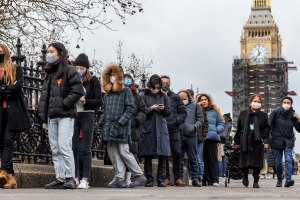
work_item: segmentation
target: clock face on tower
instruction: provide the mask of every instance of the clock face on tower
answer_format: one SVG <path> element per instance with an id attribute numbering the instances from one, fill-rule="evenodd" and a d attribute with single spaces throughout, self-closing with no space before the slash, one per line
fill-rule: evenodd
<path id="1" fill-rule="evenodd" d="M 260 63 L 264 63 L 269 57 L 269 53 L 268 49 L 265 45 L 259 44 L 257 44 L 253 46 L 250 50 L 250 58 L 253 62 L 258 64 Z"/>

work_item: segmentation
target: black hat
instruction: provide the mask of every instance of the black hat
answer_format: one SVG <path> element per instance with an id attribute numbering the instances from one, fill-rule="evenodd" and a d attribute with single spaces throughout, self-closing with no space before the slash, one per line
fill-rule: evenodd
<path id="1" fill-rule="evenodd" d="M 287 99 L 291 101 L 291 104 L 293 104 L 293 99 L 291 97 L 287 96 L 283 98 L 281 102 L 282 104 L 284 100 Z"/>
<path id="2" fill-rule="evenodd" d="M 51 43 L 48 47 L 52 46 L 58 51 L 61 53 L 65 52 L 66 50 L 65 46 L 61 43 L 55 42 L 57 43 Z"/>
<path id="3" fill-rule="evenodd" d="M 87 68 L 88 69 L 90 65 L 88 58 L 88 57 L 87 55 L 82 53 L 83 54 L 79 54 L 77 58 L 75 60 L 75 66 L 83 66 Z"/>

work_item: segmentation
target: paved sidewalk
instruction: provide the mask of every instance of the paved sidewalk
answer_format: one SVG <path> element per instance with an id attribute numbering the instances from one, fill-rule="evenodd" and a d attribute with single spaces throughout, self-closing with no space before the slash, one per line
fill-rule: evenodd
<path id="1" fill-rule="evenodd" d="M 247 199 L 251 200 L 270 199 L 278 199 L 283 200 L 300 199 L 300 176 L 293 176 L 295 183 L 294 187 L 286 188 L 285 187 L 279 188 L 275 187 L 277 181 L 272 179 L 264 179 L 259 181 L 261 188 L 257 189 L 252 188 L 253 179 L 250 177 L 250 184 L 248 188 L 246 188 L 242 185 L 241 180 L 237 181 L 232 180 L 227 189 L 224 184 L 225 178 L 220 178 L 220 187 L 205 187 L 199 188 L 187 187 L 183 188 L 177 187 L 159 188 L 155 187 L 151 188 L 140 187 L 136 188 L 116 189 L 102 188 L 91 188 L 87 190 L 57 190 L 35 189 L 24 189 L 8 190 L 0 189 L 0 200 L 7 200 L 11 199 L 18 200 L 75 200 L 79 199 L 82 200 L 110 200 L 114 199 L 131 200 L 136 200 L 141 199 L 145 200 L 152 199 L 178 199 L 182 200 L 187 199 L 189 200 L 194 199 Z"/>

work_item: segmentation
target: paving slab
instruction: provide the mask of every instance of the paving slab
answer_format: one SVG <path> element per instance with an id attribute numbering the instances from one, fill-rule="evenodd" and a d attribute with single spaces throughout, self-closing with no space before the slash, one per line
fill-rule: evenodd
<path id="1" fill-rule="evenodd" d="M 250 184 L 248 188 L 246 188 L 242 185 L 241 180 L 236 181 L 232 180 L 228 187 L 225 187 L 225 178 L 220 178 L 220 187 L 208 187 L 194 188 L 190 186 L 182 188 L 183 187 L 174 187 L 160 188 L 156 187 L 150 188 L 141 187 L 121 189 L 114 189 L 93 187 L 87 190 L 57 190 L 35 189 L 20 189 L 8 190 L 0 189 L 0 200 L 9 200 L 7 199 L 22 200 L 79 200 L 112 200 L 116 199 L 129 200 L 137 200 L 141 199 L 145 200 L 178 199 L 182 200 L 189 199 L 187 200 L 196 199 L 233 199 L 258 200 L 263 199 L 298 200 L 300 199 L 300 176 L 293 176 L 295 183 L 294 187 L 286 188 L 284 187 L 280 188 L 276 188 L 276 179 L 264 179 L 259 181 L 261 188 L 257 189 L 252 188 L 253 179 L 249 177 Z"/>

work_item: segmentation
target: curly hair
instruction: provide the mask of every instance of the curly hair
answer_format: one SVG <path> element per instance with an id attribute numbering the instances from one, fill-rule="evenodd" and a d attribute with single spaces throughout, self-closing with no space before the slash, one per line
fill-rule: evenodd
<path id="1" fill-rule="evenodd" d="M 154 88 L 155 83 L 156 84 L 159 84 L 161 89 L 162 85 L 162 82 L 161 77 L 156 74 L 155 74 L 151 76 L 147 84 L 147 87 L 150 88 Z"/>
<path id="2" fill-rule="evenodd" d="M 202 97 L 205 96 L 208 100 L 209 107 L 210 106 L 213 108 L 217 107 L 216 106 L 213 101 L 213 99 L 211 95 L 210 94 L 202 93 L 200 95 L 199 93 L 196 97 L 196 103 L 199 103 Z"/>

